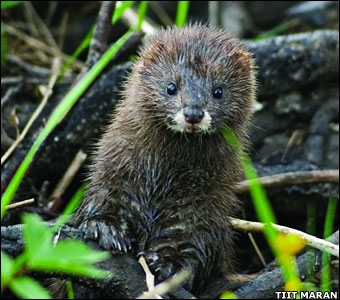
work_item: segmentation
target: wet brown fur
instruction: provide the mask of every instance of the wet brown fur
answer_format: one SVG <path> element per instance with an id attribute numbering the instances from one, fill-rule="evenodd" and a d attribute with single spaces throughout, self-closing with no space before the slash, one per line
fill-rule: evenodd
<path id="1" fill-rule="evenodd" d="M 181 29 L 170 28 L 160 31 L 150 39 L 142 50 L 125 85 L 123 99 L 114 114 L 112 122 L 100 140 L 89 173 L 89 186 L 87 194 L 76 215 L 76 223 L 84 229 L 87 238 L 97 239 L 103 248 L 118 252 L 128 251 L 145 256 L 150 267 L 161 280 L 187 266 L 194 275 L 187 285 L 194 290 L 203 288 L 208 281 L 221 272 L 230 272 L 232 268 L 233 249 L 232 232 L 228 223 L 228 216 L 233 215 L 238 207 L 238 201 L 232 190 L 243 174 L 239 157 L 228 144 L 220 130 L 224 126 L 229 126 L 240 140 L 243 147 L 247 147 L 247 134 L 255 96 L 255 72 L 252 58 L 242 43 L 221 30 L 202 25 L 191 25 Z M 173 117 L 183 106 L 191 88 L 185 85 L 188 80 L 199 83 L 204 100 L 204 108 L 212 118 L 210 131 L 179 132 L 170 128 L 169 124 L 174 122 Z M 213 99 L 210 92 L 216 84 L 223 87 L 224 96 L 222 100 Z M 176 82 L 179 94 L 171 98 L 166 93 L 168 82 Z"/>

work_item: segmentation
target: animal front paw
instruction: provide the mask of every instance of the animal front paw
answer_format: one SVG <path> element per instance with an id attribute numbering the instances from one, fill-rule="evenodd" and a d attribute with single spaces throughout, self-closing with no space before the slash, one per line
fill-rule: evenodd
<path id="1" fill-rule="evenodd" d="M 116 226 L 111 223 L 107 221 L 98 221 L 94 219 L 85 222 L 80 226 L 84 233 L 84 238 L 88 240 L 93 240 L 98 241 L 99 245 L 106 250 L 110 250 L 115 253 L 124 252 L 131 250 L 132 241 L 130 237 L 127 236 L 122 230 L 118 230 Z"/>
<path id="2" fill-rule="evenodd" d="M 159 281 L 162 281 L 168 278 L 174 274 L 178 271 L 179 271 L 178 266 L 177 266 L 171 261 L 164 258 L 160 257 L 158 253 L 153 251 L 152 251 L 143 250 L 138 253 L 138 257 L 143 256 L 145 259 L 152 273 L 156 276 Z"/>
<path id="3" fill-rule="evenodd" d="M 143 256 L 145 259 L 152 273 L 154 274 L 158 281 L 162 281 L 174 275 L 179 272 L 185 267 L 177 261 L 166 256 L 164 257 L 160 256 L 157 252 L 153 251 L 143 250 L 138 253 L 138 257 Z M 193 275 L 192 273 L 182 286 L 188 290 L 192 290 L 193 280 Z M 178 260 L 180 259 L 178 256 Z"/>

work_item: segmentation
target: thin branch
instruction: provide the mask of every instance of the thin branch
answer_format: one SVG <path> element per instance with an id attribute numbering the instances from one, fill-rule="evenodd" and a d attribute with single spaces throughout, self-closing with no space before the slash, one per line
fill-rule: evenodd
<path id="1" fill-rule="evenodd" d="M 173 19 L 170 17 L 169 16 L 165 9 L 160 5 L 158 1 L 150 1 L 149 3 L 150 7 L 155 13 L 161 22 L 164 26 L 173 26 L 174 24 Z"/>
<path id="2" fill-rule="evenodd" d="M 34 203 L 34 198 L 29 199 L 25 200 L 22 201 L 7 205 L 7 210 L 13 209 L 23 206 L 28 205 Z"/>
<path id="3" fill-rule="evenodd" d="M 49 54 L 53 56 L 57 56 L 61 55 L 63 59 L 67 60 L 71 57 L 70 56 L 63 53 L 60 53 L 60 51 L 44 43 L 35 38 L 31 37 L 10 25 L 6 24 L 3 24 L 6 32 L 7 33 L 14 36 L 23 41 L 28 45 L 35 49 L 37 49 Z M 84 65 L 84 64 L 77 60 L 73 63 L 77 68 L 82 69 Z"/>
<path id="4" fill-rule="evenodd" d="M 67 27 L 69 19 L 69 13 L 67 12 L 65 12 L 62 17 L 61 19 L 60 26 L 60 32 L 58 40 L 58 44 L 60 49 L 63 49 L 64 44 L 67 31 L 68 27 Z"/>
<path id="5" fill-rule="evenodd" d="M 292 172 L 262 177 L 258 178 L 259 182 L 263 185 L 264 188 L 269 188 L 281 186 L 293 185 L 309 183 L 332 182 L 339 182 L 339 170 L 319 170 L 317 171 L 310 171 Z M 236 189 L 236 193 L 243 193 L 248 191 L 250 183 L 254 181 L 243 181 L 239 183 Z"/>
<path id="6" fill-rule="evenodd" d="M 102 55 L 107 49 L 107 45 L 111 22 L 112 15 L 115 7 L 115 1 L 103 1 L 98 14 L 94 31 L 89 49 L 89 52 L 86 63 L 87 67 L 90 68 L 97 62 Z"/>
<path id="7" fill-rule="evenodd" d="M 190 274 L 189 270 L 185 269 L 168 279 L 162 282 L 155 286 L 154 285 L 154 277 L 151 273 L 146 263 L 145 259 L 142 256 L 139 261 L 147 275 L 147 281 L 148 291 L 139 296 L 137 299 L 162 299 L 159 295 L 165 295 L 169 293 L 172 289 L 176 287 L 180 287 L 183 282 L 188 278 Z M 183 299 L 188 299 L 187 297 Z M 180 299 L 182 298 L 177 298 Z"/>
<path id="8" fill-rule="evenodd" d="M 148 290 L 148 291 L 143 293 L 143 295 L 138 298 L 147 299 L 162 299 L 159 295 L 155 293 L 155 285 L 154 276 L 151 272 L 143 256 L 142 255 L 139 259 L 139 263 L 140 263 L 146 275 L 146 282 Z M 144 296 L 149 297 L 147 298 L 143 298 Z"/>
<path id="9" fill-rule="evenodd" d="M 44 21 L 39 16 L 31 3 L 31 2 L 28 1 L 23 3 L 25 5 L 25 9 L 29 14 L 30 15 L 30 19 L 28 20 L 27 24 L 31 24 L 35 25 L 35 29 L 43 36 L 45 40 L 50 46 L 55 48 L 59 53 L 58 57 L 62 54 L 60 49 L 49 29 L 46 25 Z"/>
<path id="10" fill-rule="evenodd" d="M 134 27 L 137 22 L 138 18 L 138 14 L 133 8 L 129 7 L 124 12 L 122 16 L 122 21 L 124 21 L 128 27 Z M 141 27 L 142 32 L 149 34 L 152 34 L 155 30 L 155 28 L 149 20 L 145 19 L 144 19 L 142 23 L 142 29 Z"/>
<path id="11" fill-rule="evenodd" d="M 306 242 L 306 244 L 312 247 L 328 253 L 334 256 L 339 257 L 339 246 L 327 241 L 305 233 L 301 231 L 287 227 L 275 224 L 272 226 L 280 232 L 287 234 L 294 234 L 298 236 Z M 234 228 L 248 232 L 248 231 L 259 232 L 263 232 L 265 224 L 257 222 L 247 221 L 233 218 L 229 218 L 231 219 L 231 223 Z"/>
<path id="12" fill-rule="evenodd" d="M 9 54 L 8 54 L 6 58 L 9 59 L 7 60 L 16 64 L 23 69 L 31 74 L 39 76 L 50 76 L 51 74 L 51 70 L 47 68 L 44 68 L 39 66 L 33 65 L 29 63 L 24 61 L 19 57 Z"/>
<path id="13" fill-rule="evenodd" d="M 52 199 L 61 197 L 71 182 L 77 172 L 84 162 L 87 156 L 82 150 L 79 150 L 75 156 L 73 160 L 64 174 L 64 175 L 61 179 L 57 185 L 49 198 Z"/>
<path id="14" fill-rule="evenodd" d="M 259 248 L 258 247 L 256 242 L 253 236 L 250 232 L 248 232 L 248 236 L 252 245 L 253 245 L 254 249 L 260 260 L 263 266 L 265 267 L 267 264 L 264 257 L 263 256 Z"/>
<path id="15" fill-rule="evenodd" d="M 52 75 L 45 93 L 43 98 L 40 104 L 35 111 L 27 123 L 25 127 L 21 133 L 15 141 L 11 146 L 1 158 L 1 165 L 3 164 L 16 148 L 22 140 L 23 140 L 33 123 L 46 105 L 47 101 L 51 95 L 55 84 L 59 75 L 60 67 L 60 61 L 57 57 L 53 60 L 52 71 Z"/>
<path id="16" fill-rule="evenodd" d="M 4 86 L 2 85 L 18 84 L 22 82 L 31 83 L 41 85 L 46 85 L 48 82 L 48 80 L 43 78 L 25 78 L 21 76 L 18 76 L 14 77 L 5 77 L 1 78 L 1 85 Z"/>
<path id="17" fill-rule="evenodd" d="M 209 1 L 208 4 L 209 24 L 216 26 L 220 26 L 221 22 L 221 9 L 220 7 L 221 5 L 220 1 Z"/>

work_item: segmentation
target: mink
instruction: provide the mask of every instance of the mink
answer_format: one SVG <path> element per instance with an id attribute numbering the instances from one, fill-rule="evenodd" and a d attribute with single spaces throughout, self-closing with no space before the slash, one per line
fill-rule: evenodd
<path id="1" fill-rule="evenodd" d="M 192 271 L 186 285 L 190 291 L 202 290 L 210 280 L 220 274 L 227 274 L 233 271 L 234 248 L 233 232 L 227 217 L 235 215 L 240 205 L 235 193 L 235 186 L 244 177 L 239 153 L 226 139 L 221 131 L 225 127 L 230 128 L 238 139 L 242 149 L 247 150 L 249 143 L 248 131 L 250 126 L 256 91 L 256 71 L 253 58 L 243 43 L 223 30 L 208 25 L 192 24 L 182 28 L 171 27 L 159 30 L 149 38 L 140 51 L 123 88 L 122 99 L 114 111 L 111 122 L 97 144 L 89 170 L 87 193 L 75 216 L 76 225 L 83 229 L 86 238 L 96 240 L 102 247 L 115 253 L 130 252 L 138 256 L 143 255 L 156 278 L 161 281 L 185 268 Z"/>

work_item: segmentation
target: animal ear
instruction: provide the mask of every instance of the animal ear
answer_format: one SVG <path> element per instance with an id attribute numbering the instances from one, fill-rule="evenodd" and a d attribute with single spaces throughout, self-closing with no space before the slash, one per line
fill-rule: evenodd
<path id="1" fill-rule="evenodd" d="M 140 74 L 143 75 L 151 76 L 152 74 L 153 67 L 154 63 L 154 61 L 148 60 L 143 60 L 142 66 L 141 66 L 140 70 Z"/>
<path id="2" fill-rule="evenodd" d="M 142 58 L 143 56 L 143 61 L 147 64 L 152 63 L 150 64 L 156 63 L 157 57 L 159 57 L 165 50 L 165 45 L 159 42 L 153 42 L 152 46 L 150 45 L 145 48 L 144 49 L 141 53 Z"/>
<path id="3" fill-rule="evenodd" d="M 150 75 L 150 74 L 154 69 L 155 64 L 157 64 L 158 60 L 159 57 L 164 50 L 165 48 L 164 44 L 157 42 L 154 41 L 151 47 L 151 44 L 147 45 L 141 52 L 140 55 L 142 58 L 141 62 L 142 62 L 141 70 L 140 72 L 145 75 Z"/>
<path id="4" fill-rule="evenodd" d="M 251 54 L 245 51 L 241 50 L 237 50 L 236 52 L 230 53 L 227 54 L 220 59 L 220 61 L 224 66 L 226 70 L 233 70 L 230 74 L 231 77 L 241 77 L 249 75 L 254 67 L 253 60 Z"/>
<path id="5" fill-rule="evenodd" d="M 240 72 L 247 73 L 253 68 L 253 60 L 251 54 L 247 52 L 240 50 L 241 51 L 237 51 L 232 54 L 231 57 L 232 62 L 237 69 L 238 70 L 240 70 Z"/>
<path id="6" fill-rule="evenodd" d="M 234 70 L 233 73 L 235 76 L 239 76 L 241 74 L 246 75 L 244 74 L 249 74 L 253 68 L 254 64 L 253 59 L 250 53 L 247 52 L 242 50 L 238 50 L 234 52 L 226 54 L 226 55 L 220 58 L 220 63 L 223 64 L 226 69 L 230 69 Z"/>

